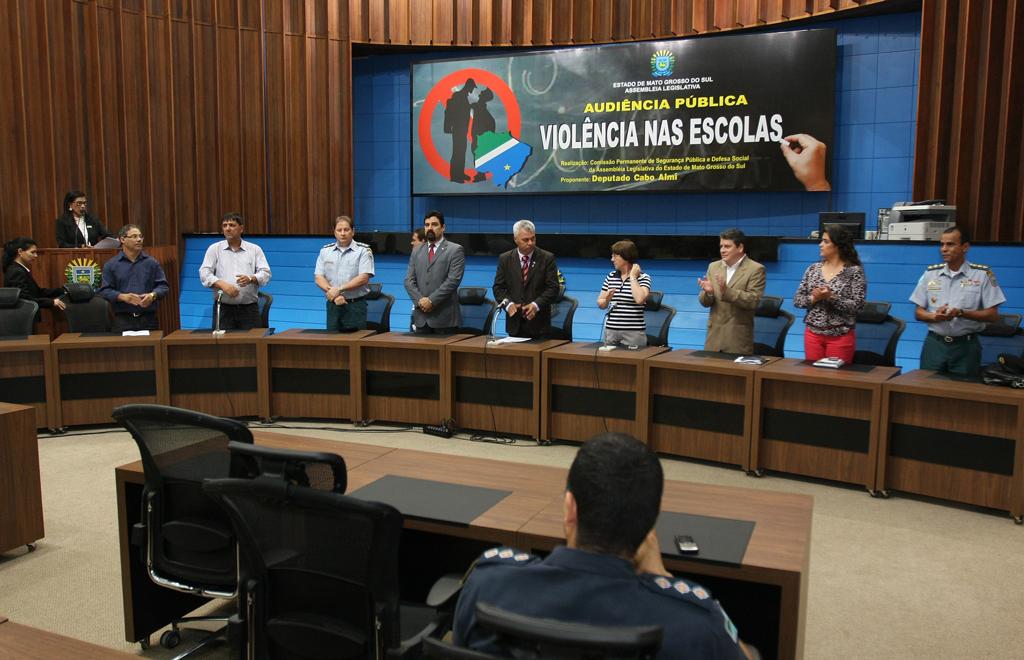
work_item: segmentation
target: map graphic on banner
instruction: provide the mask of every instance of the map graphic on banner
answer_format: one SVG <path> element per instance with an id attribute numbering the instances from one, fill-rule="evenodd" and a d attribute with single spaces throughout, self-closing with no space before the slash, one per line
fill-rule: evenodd
<path id="1" fill-rule="evenodd" d="M 834 126 L 836 33 L 831 28 L 801 31 L 547 50 L 512 55 L 415 63 L 412 67 L 412 194 L 488 194 L 574 192 L 757 190 L 799 191 L 828 190 Z"/>

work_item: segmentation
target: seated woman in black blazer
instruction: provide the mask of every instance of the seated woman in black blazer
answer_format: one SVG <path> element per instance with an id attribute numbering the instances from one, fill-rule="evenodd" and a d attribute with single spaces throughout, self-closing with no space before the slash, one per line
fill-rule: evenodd
<path id="1" fill-rule="evenodd" d="M 8 242 L 5 247 L 3 260 L 4 276 L 4 283 L 6 287 L 15 287 L 21 290 L 20 298 L 34 301 L 41 307 L 65 309 L 65 303 L 59 298 L 64 292 L 64 288 L 42 288 L 38 286 L 31 274 L 30 265 L 38 256 L 36 242 L 30 238 L 21 237 Z"/>
<path id="2" fill-rule="evenodd" d="M 84 193 L 77 191 L 70 191 L 64 196 L 63 207 L 63 215 L 56 219 L 56 236 L 58 247 L 65 248 L 87 247 L 95 245 L 99 241 L 111 235 L 98 218 L 87 214 L 87 199 Z"/>

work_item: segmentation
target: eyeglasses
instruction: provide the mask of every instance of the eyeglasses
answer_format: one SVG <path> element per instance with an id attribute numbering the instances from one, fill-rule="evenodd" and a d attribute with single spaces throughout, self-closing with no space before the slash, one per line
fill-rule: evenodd
<path id="1" fill-rule="evenodd" d="M 144 235 L 138 234 L 130 234 L 123 237 L 126 239 L 142 239 Z"/>
<path id="2" fill-rule="evenodd" d="M 87 205 L 87 201 L 74 201 L 73 204 L 75 206 L 85 206 Z"/>

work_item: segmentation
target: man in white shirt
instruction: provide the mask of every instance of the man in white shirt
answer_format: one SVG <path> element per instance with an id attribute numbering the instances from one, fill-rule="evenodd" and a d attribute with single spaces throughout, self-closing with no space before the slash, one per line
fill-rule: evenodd
<path id="1" fill-rule="evenodd" d="M 711 263 L 705 277 L 697 279 L 700 289 L 699 300 L 702 306 L 710 308 L 705 345 L 703 350 L 752 355 L 754 343 L 753 329 L 754 323 L 754 313 L 764 293 L 766 279 L 764 267 L 745 255 L 745 235 L 740 229 L 730 229 L 720 233 L 720 253 L 722 260 Z"/>
<path id="2" fill-rule="evenodd" d="M 261 322 L 258 301 L 259 288 L 270 283 L 272 274 L 264 253 L 260 247 L 241 238 L 244 231 L 244 220 L 239 213 L 228 213 L 222 217 L 221 227 L 225 240 L 217 242 L 208 248 L 199 271 L 200 278 L 203 285 L 216 291 L 221 303 L 220 329 L 246 329 L 259 327 Z"/>

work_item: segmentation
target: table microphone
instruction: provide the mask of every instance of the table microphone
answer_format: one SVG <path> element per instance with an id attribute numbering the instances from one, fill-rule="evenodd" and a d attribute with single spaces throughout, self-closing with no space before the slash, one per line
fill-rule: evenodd
<path id="1" fill-rule="evenodd" d="M 223 290 L 219 290 L 216 297 L 215 312 L 215 319 L 214 328 L 212 334 L 217 336 L 225 334 L 225 331 L 220 329 L 221 317 L 221 303 L 224 292 Z"/>
<path id="2" fill-rule="evenodd" d="M 498 316 L 498 311 L 504 311 L 507 319 L 507 307 L 511 301 L 506 297 L 498 304 L 495 313 L 491 319 L 490 326 L 488 330 L 488 337 L 487 344 L 492 344 L 496 343 L 494 331 L 495 324 Z"/>

